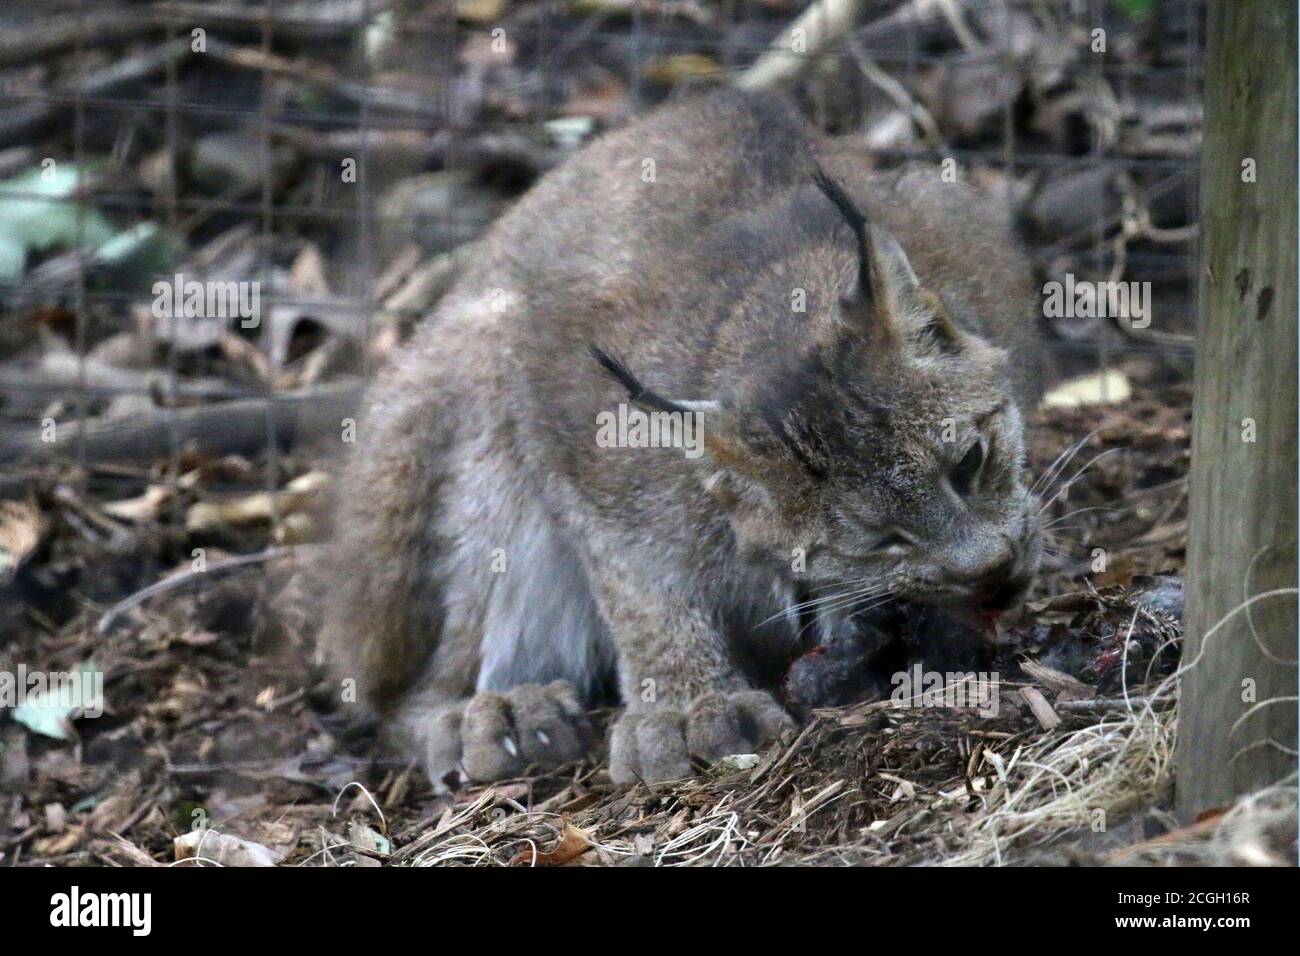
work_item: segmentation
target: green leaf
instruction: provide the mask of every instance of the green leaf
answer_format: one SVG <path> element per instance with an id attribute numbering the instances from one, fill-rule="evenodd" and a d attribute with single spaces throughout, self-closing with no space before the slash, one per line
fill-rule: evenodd
<path id="1" fill-rule="evenodd" d="M 96 250 L 94 255 L 95 265 L 106 269 L 118 287 L 148 285 L 154 277 L 168 271 L 182 250 L 182 243 L 152 222 L 142 222 L 111 237 Z"/>
<path id="2" fill-rule="evenodd" d="M 9 283 L 15 283 L 22 279 L 26 255 L 26 250 L 22 244 L 9 236 L 0 234 L 0 282 Z"/>
<path id="3" fill-rule="evenodd" d="M 1146 20 L 1159 5 L 1159 0 L 1111 0 L 1115 7 L 1131 20 Z"/>
<path id="4" fill-rule="evenodd" d="M 79 666 L 78 671 L 83 681 L 78 685 L 70 685 L 63 682 L 27 693 L 24 702 L 14 709 L 12 715 L 15 721 L 42 735 L 62 740 L 71 740 L 74 735 L 71 722 L 75 714 L 94 702 L 83 699 L 86 686 L 86 679 L 97 671 L 92 662 L 87 661 Z M 75 693 L 79 686 L 83 694 Z"/>
<path id="5" fill-rule="evenodd" d="M 0 184 L 0 235 L 28 250 L 43 250 L 58 247 L 74 247 L 80 237 L 83 248 L 93 248 L 108 240 L 114 230 L 98 211 L 83 205 L 79 215 L 77 202 L 73 200 L 79 181 L 77 169 L 71 163 L 45 169 L 29 171 Z"/>

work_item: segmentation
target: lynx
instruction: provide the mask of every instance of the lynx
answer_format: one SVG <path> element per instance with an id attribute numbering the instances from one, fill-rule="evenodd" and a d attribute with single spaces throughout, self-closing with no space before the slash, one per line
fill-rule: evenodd
<path id="1" fill-rule="evenodd" d="M 594 743 L 584 712 L 607 694 L 623 705 L 610 730 L 610 772 L 615 781 L 660 781 L 690 775 L 693 761 L 752 751 L 792 724 L 769 684 L 811 631 L 823 639 L 882 597 L 992 616 L 1018 602 L 1034 576 L 1042 552 L 1037 507 L 1024 482 L 1021 408 L 1033 396 L 1042 358 L 1034 335 L 1032 275 L 999 202 L 924 165 L 878 174 L 867 156 L 818 137 L 783 99 L 728 91 L 670 105 L 595 141 L 545 177 L 488 231 L 457 283 L 372 386 L 340 492 L 322 642 L 341 670 L 401 733 L 438 787 L 494 780 L 581 757 Z M 668 442 L 598 441 L 602 417 L 635 409 L 699 425 L 699 455 Z"/>

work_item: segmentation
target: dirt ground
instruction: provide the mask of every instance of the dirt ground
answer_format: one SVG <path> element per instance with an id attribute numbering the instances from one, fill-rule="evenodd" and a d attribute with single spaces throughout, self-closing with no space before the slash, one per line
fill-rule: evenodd
<path id="1" fill-rule="evenodd" d="M 165 863 L 177 858 L 176 839 L 199 824 L 253 841 L 290 865 L 417 860 L 436 842 L 514 817 L 542 826 L 532 844 L 516 834 L 485 850 L 472 841 L 440 859 L 507 862 L 538 843 L 631 839 L 636 852 L 609 857 L 647 857 L 706 820 L 700 834 L 676 846 L 662 862 L 700 862 L 728 841 L 720 816 L 745 829 L 743 861 L 872 861 L 914 861 L 935 850 L 919 832 L 892 836 L 880 829 L 920 796 L 973 785 L 1016 751 L 1097 721 L 1117 697 L 1140 698 L 1177 663 L 1189 414 L 1188 386 L 1157 380 L 1138 384 L 1126 403 L 1043 410 L 1031 426 L 1033 471 L 1043 476 L 1062 452 L 1079 446 L 1046 490 L 1053 553 L 1024 613 L 1001 625 L 994 669 L 1001 675 L 1001 706 L 995 719 L 962 709 L 890 707 L 889 701 L 814 711 L 798 736 L 760 756 L 760 770 L 717 771 L 676 787 L 614 787 L 598 761 L 436 798 L 418 770 L 383 745 L 374 729 L 341 710 L 334 685 L 313 658 L 309 612 L 298 588 L 292 547 L 219 574 L 197 575 L 118 614 L 101 634 L 108 609 L 159 578 L 191 569 L 190 545 L 207 542 L 211 570 L 224 560 L 207 531 L 192 531 L 196 507 L 255 501 L 259 462 L 230 457 L 198 464 L 181 504 L 192 529 L 167 523 L 165 507 L 149 521 L 131 524 L 113 516 L 148 494 L 151 476 L 110 470 L 80 484 L 55 471 L 38 481 L 31 514 L 40 525 L 39 543 L 6 594 L 8 642 L 0 669 L 72 670 L 89 662 L 104 674 L 104 714 L 67 723 L 70 740 L 48 737 L 10 720 L 0 727 L 0 847 L 6 863 Z M 219 528 L 254 553 L 267 535 L 266 511 Z M 283 461 L 285 484 L 311 472 L 312 461 Z M 1134 802 L 1159 808 L 1167 777 Z M 1025 685 L 1047 706 L 1041 720 L 1020 694 Z M 564 824 L 603 837 L 564 835 Z"/>

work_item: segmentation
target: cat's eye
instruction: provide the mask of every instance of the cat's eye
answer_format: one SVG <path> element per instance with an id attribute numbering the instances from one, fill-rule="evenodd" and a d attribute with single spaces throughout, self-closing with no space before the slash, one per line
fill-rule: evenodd
<path id="1" fill-rule="evenodd" d="M 954 490 L 962 497 L 968 496 L 984 462 L 984 448 L 982 440 L 978 440 L 971 445 L 950 475 L 950 481 Z"/>
<path id="2" fill-rule="evenodd" d="M 872 551 L 877 552 L 882 552 L 905 547 L 911 543 L 909 539 L 903 534 L 895 529 L 890 529 L 879 538 L 872 546 Z"/>

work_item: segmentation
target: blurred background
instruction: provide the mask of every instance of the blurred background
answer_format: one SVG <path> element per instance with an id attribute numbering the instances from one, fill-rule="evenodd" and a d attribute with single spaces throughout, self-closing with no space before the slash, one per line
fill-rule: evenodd
<path id="1" fill-rule="evenodd" d="M 852 22 L 819 45 L 816 22 L 807 25 L 813 48 L 759 60 L 808 5 L 794 0 L 707 2 L 703 0 L 338 0 L 211 3 L 13 0 L 0 13 L 0 360 L 6 430 L 61 397 L 60 422 L 96 417 L 115 396 L 165 394 L 169 401 L 252 395 L 318 384 L 369 366 L 433 303 L 469 243 L 535 179 L 593 136 L 668 98 L 712 85 L 754 83 L 788 90 L 820 128 L 860 143 L 885 166 L 910 157 L 952 162 L 960 174 L 1006 193 L 1043 277 L 1151 281 L 1158 321 L 1144 331 L 1101 319 L 1044 321 L 1067 373 L 1106 365 L 1119 356 L 1144 356 L 1183 372 L 1189 370 L 1203 4 L 1194 0 L 926 0 L 833 2 Z M 264 320 L 254 329 L 152 316 L 152 282 L 178 273 L 202 281 L 259 281 Z"/>

